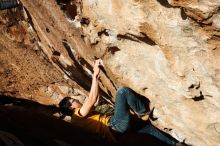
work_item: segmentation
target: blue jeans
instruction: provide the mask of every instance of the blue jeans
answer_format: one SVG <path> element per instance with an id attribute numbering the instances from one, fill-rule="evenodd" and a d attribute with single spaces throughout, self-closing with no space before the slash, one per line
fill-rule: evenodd
<path id="1" fill-rule="evenodd" d="M 168 145 L 172 146 L 176 146 L 176 142 L 173 140 L 169 138 L 160 131 L 155 127 L 151 124 L 150 123 L 149 121 L 148 123 L 144 124 L 144 126 L 138 130 L 137 129 L 137 133 L 142 133 L 150 135 L 160 140 Z"/>
<path id="2" fill-rule="evenodd" d="M 128 88 L 124 87 L 120 87 L 117 91 L 116 96 L 115 106 L 115 110 L 113 115 L 110 120 L 110 124 L 114 130 L 115 129 L 117 132 L 122 133 L 123 133 L 130 129 L 131 129 L 132 125 L 131 126 L 132 121 L 130 112 L 129 110 L 130 108 L 141 116 L 142 115 L 146 114 L 148 112 L 147 109 L 146 104 L 139 98 L 135 92 Z M 152 125 L 151 126 L 150 122 L 145 122 L 144 126 L 142 121 L 142 123 L 140 129 L 135 130 L 139 133 L 145 133 L 155 137 L 156 138 L 164 142 L 169 145 L 175 145 L 175 143 L 174 141 L 170 139 L 158 130 Z"/>

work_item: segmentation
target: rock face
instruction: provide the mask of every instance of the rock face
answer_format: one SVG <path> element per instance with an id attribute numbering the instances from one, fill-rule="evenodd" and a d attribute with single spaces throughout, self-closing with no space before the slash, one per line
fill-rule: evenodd
<path id="1" fill-rule="evenodd" d="M 209 1 L 203 0 L 199 1 L 193 0 L 149 0 L 92 0 L 60 1 L 49 0 L 45 1 L 41 0 L 35 1 L 21 0 L 24 8 L 19 10 L 23 15 L 23 20 L 18 20 L 19 24 L 15 24 L 9 27 L 4 25 L 7 29 L 7 33 L 1 33 L 2 37 L 1 44 L 5 44 L 5 49 L 0 51 L 1 60 L 6 59 L 8 66 L 4 66 L 1 70 L 8 69 L 15 72 L 20 69 L 19 62 L 24 61 L 21 56 L 26 52 L 31 50 L 31 46 L 16 46 L 15 34 L 20 34 L 18 38 L 26 37 L 16 44 L 31 44 L 31 42 L 25 42 L 34 36 L 36 44 L 32 44 L 33 48 L 39 47 L 37 52 L 32 49 L 32 51 L 37 61 L 27 67 L 30 63 L 23 64 L 24 68 L 19 75 L 19 79 L 25 73 L 29 74 L 27 68 L 33 72 L 43 72 L 38 76 L 44 81 L 39 81 L 42 86 L 42 92 L 46 93 L 51 90 L 55 92 L 55 87 L 50 89 L 48 85 L 58 86 L 63 85 L 60 89 L 67 95 L 70 94 L 71 86 L 82 91 L 80 95 L 87 95 L 91 82 L 90 80 L 94 58 L 102 58 L 106 69 L 101 73 L 100 86 L 103 92 L 103 97 L 110 98 L 114 101 L 114 97 L 117 87 L 122 86 L 127 86 L 150 99 L 152 107 L 155 106 L 154 116 L 159 119 L 153 122 L 161 129 L 169 129 L 167 132 L 180 141 L 185 139 L 185 142 L 192 145 L 205 146 L 212 146 L 220 144 L 220 134 L 219 130 L 220 118 L 220 15 L 219 6 L 220 8 L 220 0 L 215 0 Z M 29 92 L 25 84 L 31 85 L 37 82 L 32 83 L 31 78 L 24 77 L 19 80 L 19 83 L 13 81 L 10 86 L 18 85 L 18 88 L 10 88 L 2 82 L 8 83 L 14 77 L 8 78 L 4 77 L 4 73 L 0 78 L 6 78 L 2 81 L 1 90 L 1 94 L 10 93 L 14 93 L 14 96 L 18 96 L 18 92 L 23 92 L 22 96 L 27 97 L 26 93 L 34 99 L 39 93 Z M 48 94 L 47 98 L 55 105 L 61 98 L 63 93 L 56 91 L 56 96 L 53 94 Z M 24 35 L 19 33 L 23 27 L 30 31 Z M 6 43 L 8 35 L 10 38 L 10 43 Z M 34 89 L 41 90 L 40 86 L 35 86 Z M 7 49 L 12 55 L 7 57 Z M 40 70 L 36 70 L 37 66 L 41 66 Z M 35 54 L 42 51 L 44 55 L 40 54 Z M 11 33 L 14 31 L 19 31 L 16 33 Z M 16 61 L 16 57 L 21 59 Z"/>

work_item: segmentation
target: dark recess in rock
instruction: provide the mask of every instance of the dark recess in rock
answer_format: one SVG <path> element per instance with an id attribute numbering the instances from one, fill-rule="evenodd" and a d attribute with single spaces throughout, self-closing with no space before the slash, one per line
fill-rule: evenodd
<path id="1" fill-rule="evenodd" d="M 203 93 L 202 95 L 202 91 L 200 91 L 200 95 L 198 96 L 194 96 L 196 97 L 192 98 L 194 101 L 200 101 L 205 99 Z"/>
<path id="2" fill-rule="evenodd" d="M 188 19 L 187 18 L 187 16 L 184 10 L 184 8 L 181 8 L 181 18 L 184 20 Z"/>
<path id="3" fill-rule="evenodd" d="M 63 10 L 63 11 L 67 17 L 71 19 L 72 20 L 76 19 L 75 18 L 76 15 L 77 17 L 77 7 L 74 2 L 75 1 L 69 0 L 57 0 L 57 2 L 60 6 L 61 10 Z"/>
<path id="4" fill-rule="evenodd" d="M 81 25 L 89 25 L 90 21 L 88 18 L 82 18 L 80 21 Z"/>

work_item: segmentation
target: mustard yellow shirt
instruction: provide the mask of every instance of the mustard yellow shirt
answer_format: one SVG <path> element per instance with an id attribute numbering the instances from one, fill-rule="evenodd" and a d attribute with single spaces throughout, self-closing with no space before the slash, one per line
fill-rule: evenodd
<path id="1" fill-rule="evenodd" d="M 82 117 L 79 113 L 80 108 L 76 108 L 72 116 L 72 123 L 82 128 L 85 128 L 90 132 L 98 134 L 103 137 L 110 141 L 115 142 L 116 142 L 116 140 L 114 136 L 112 134 L 108 126 L 108 121 L 109 123 L 110 116 L 109 116 L 98 114 L 94 111 L 90 112 L 86 117 Z"/>

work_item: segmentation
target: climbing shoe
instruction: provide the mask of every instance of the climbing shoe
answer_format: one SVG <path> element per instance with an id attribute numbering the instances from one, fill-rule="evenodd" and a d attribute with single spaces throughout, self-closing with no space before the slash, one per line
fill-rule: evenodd
<path id="1" fill-rule="evenodd" d="M 154 108 L 153 107 L 150 111 L 145 114 L 139 117 L 144 121 L 147 121 L 149 119 L 153 112 Z"/>

